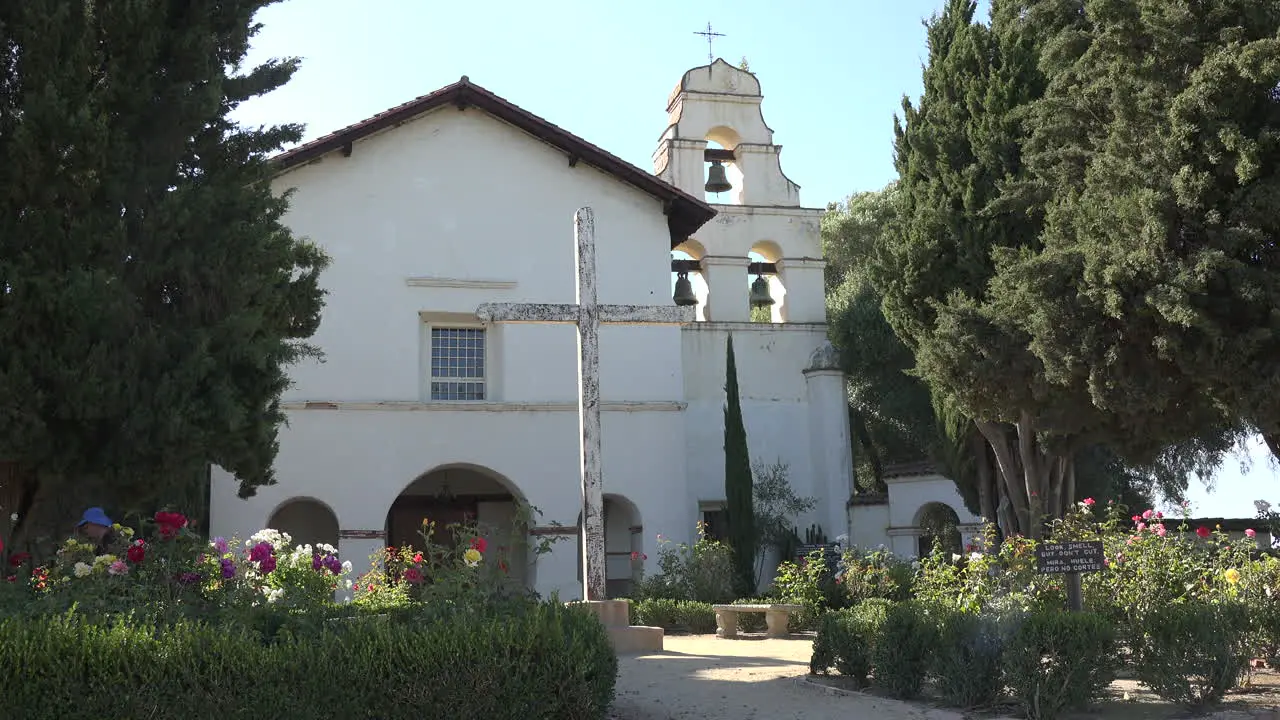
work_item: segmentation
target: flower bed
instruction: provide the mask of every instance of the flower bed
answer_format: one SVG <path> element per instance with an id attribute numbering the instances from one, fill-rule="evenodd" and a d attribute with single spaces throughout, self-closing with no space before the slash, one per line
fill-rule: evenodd
<path id="1" fill-rule="evenodd" d="M 260 718 L 520 718 L 550 716 L 588 719 L 603 718 L 612 699 L 617 663 L 607 635 L 596 616 L 539 598 L 506 579 L 507 548 L 490 548 L 483 531 L 474 522 L 450 527 L 463 544 L 449 549 L 429 542 L 433 525 L 424 520 L 422 549 L 396 548 L 372 557 L 372 569 L 357 578 L 330 545 L 295 545 L 287 534 L 265 529 L 246 540 L 198 537 L 178 513 L 159 513 L 139 531 L 116 524 L 109 547 L 102 549 L 77 539 L 68 540 L 49 562 L 33 566 L 30 557 L 12 556 L 10 582 L 2 583 L 4 619 L 0 620 L 0 663 L 25 669 L 0 680 L 5 716 L 28 718 L 175 717 Z M 351 588 L 354 601 L 335 603 L 335 590 Z"/>
<path id="2" fill-rule="evenodd" d="M 911 599 L 887 613 L 854 610 L 830 613 L 821 621 L 814 652 L 813 673 L 827 673 L 833 666 L 862 683 L 869 672 L 872 685 L 905 697 L 914 694 L 924 680 L 932 681 L 942 698 L 960 706 L 1013 700 L 1031 717 L 1046 718 L 1087 705 L 1109 686 L 1123 667 L 1160 697 L 1192 709 L 1214 705 L 1241 682 L 1250 657 L 1275 657 L 1280 646 L 1280 560 L 1257 554 L 1252 533 L 1234 541 L 1218 528 L 1181 526 L 1171 531 L 1162 514 L 1150 509 L 1131 515 L 1122 507 L 1085 501 L 1050 528 L 1048 541 L 1102 541 L 1106 557 L 1102 571 L 1084 575 L 1085 613 L 1066 613 L 1064 577 L 1037 572 L 1034 541 L 1015 536 L 997 544 L 993 527 L 963 554 L 937 553 L 920 560 L 904 581 L 901 569 L 909 565 L 854 553 L 842 565 L 842 587 L 865 598 L 868 574 L 890 567 L 897 576 L 895 594 L 909 586 Z M 924 663 L 914 638 L 931 638 L 930 662 Z M 986 667 L 982 684 L 973 682 L 974 667 Z"/>

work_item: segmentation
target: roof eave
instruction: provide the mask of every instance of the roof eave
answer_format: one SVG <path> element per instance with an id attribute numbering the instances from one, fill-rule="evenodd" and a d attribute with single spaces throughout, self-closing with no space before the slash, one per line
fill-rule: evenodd
<path id="1" fill-rule="evenodd" d="M 458 82 L 280 154 L 269 160 L 279 174 L 341 149 L 347 153 L 355 142 L 379 131 L 397 126 L 433 109 L 450 104 L 461 110 L 473 106 L 549 144 L 661 201 L 667 216 L 672 249 L 681 244 L 718 213 L 710 205 L 596 146 L 472 83 L 465 77 Z"/>

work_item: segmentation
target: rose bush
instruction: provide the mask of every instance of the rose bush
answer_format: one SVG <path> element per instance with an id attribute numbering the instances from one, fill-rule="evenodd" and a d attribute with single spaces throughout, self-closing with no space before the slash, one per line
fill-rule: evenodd
<path id="1" fill-rule="evenodd" d="M 1099 505 L 1088 498 L 1048 528 L 1045 542 L 1096 541 L 1104 546 L 1103 568 L 1081 576 L 1085 608 L 1104 622 L 1120 644 L 1121 655 L 1139 671 L 1139 680 L 1165 698 L 1191 706 L 1214 702 L 1236 682 L 1239 668 L 1251 657 L 1275 657 L 1280 651 L 1280 560 L 1258 555 L 1255 532 L 1247 530 L 1241 538 L 1231 538 L 1220 527 L 1198 526 L 1185 517 L 1175 522 L 1153 508 L 1132 512 L 1118 504 Z M 1065 608 L 1064 576 L 1037 572 L 1035 541 L 1015 536 L 997 543 L 995 528 L 990 527 L 962 554 L 934 554 L 920 560 L 913 593 L 919 601 L 943 611 L 998 617 L 1051 616 Z M 1212 630 L 1202 627 L 1208 618 L 1214 619 Z M 1237 615 L 1231 608 L 1245 608 L 1246 616 Z"/>
<path id="2" fill-rule="evenodd" d="M 421 541 L 417 546 L 390 547 L 371 558 L 371 568 L 352 583 L 353 602 L 367 608 L 383 608 L 404 606 L 411 603 L 423 603 L 462 608 L 490 607 L 528 598 L 528 592 L 521 583 L 510 580 L 511 565 L 517 555 L 510 546 L 492 545 L 486 535 L 492 535 L 475 522 L 448 525 L 457 543 L 453 546 L 440 545 L 432 540 L 438 524 L 424 518 L 419 534 Z"/>
<path id="3" fill-rule="evenodd" d="M 657 535 L 658 549 L 658 574 L 640 579 L 636 593 L 638 599 L 661 599 L 694 601 L 708 603 L 728 603 L 735 599 L 733 576 L 732 553 L 728 545 L 708 537 L 706 523 L 698 522 L 697 527 L 698 540 L 692 545 L 682 543 L 676 544 L 661 535 Z"/>

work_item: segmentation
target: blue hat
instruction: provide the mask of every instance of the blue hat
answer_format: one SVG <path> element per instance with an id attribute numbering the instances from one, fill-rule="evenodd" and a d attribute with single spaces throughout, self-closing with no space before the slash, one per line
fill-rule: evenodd
<path id="1" fill-rule="evenodd" d="M 85 511 L 80 522 L 77 525 L 77 527 L 90 523 L 109 527 L 113 525 L 113 521 L 107 516 L 101 507 L 91 507 Z"/>

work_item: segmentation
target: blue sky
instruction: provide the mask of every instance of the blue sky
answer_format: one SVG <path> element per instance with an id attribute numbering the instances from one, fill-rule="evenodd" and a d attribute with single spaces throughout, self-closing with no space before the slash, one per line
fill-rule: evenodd
<path id="1" fill-rule="evenodd" d="M 763 86 L 765 117 L 781 146 L 784 171 L 799 184 L 804 206 L 821 208 L 854 192 L 880 188 L 892 179 L 892 119 L 904 94 L 917 97 L 926 49 L 922 20 L 941 8 L 943 0 L 802 0 L 783 13 L 777 0 L 605 2 L 586 0 L 451 2 L 424 0 L 286 0 L 259 13 L 264 29 L 255 41 L 250 62 L 285 56 L 302 57 L 302 68 L 288 86 L 241 107 L 236 118 L 248 124 L 305 123 L 308 140 L 468 76 L 474 82 L 647 170 L 666 120 L 665 99 L 686 70 L 707 63 L 706 39 L 694 34 L 709 23 L 725 37 L 714 38 L 714 54 L 736 64 L 744 55 Z M 1232 460 L 1219 475 L 1212 495 L 1192 486 L 1193 511 L 1205 515 L 1252 516 L 1254 498 L 1280 499 L 1280 474 L 1270 466 L 1265 448 L 1253 447 L 1249 473 Z"/>

